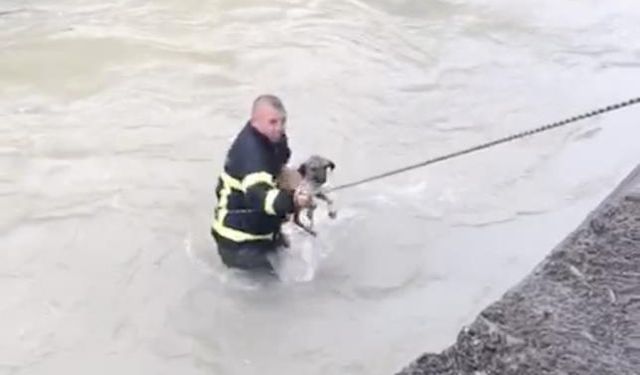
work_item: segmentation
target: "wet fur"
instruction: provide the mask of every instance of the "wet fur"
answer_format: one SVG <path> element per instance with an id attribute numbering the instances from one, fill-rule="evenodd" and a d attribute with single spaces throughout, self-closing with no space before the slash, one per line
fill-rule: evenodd
<path id="1" fill-rule="evenodd" d="M 277 182 L 279 188 L 292 192 L 303 190 L 311 196 L 311 205 L 305 209 L 309 225 L 303 224 L 300 219 L 301 210 L 296 209 L 293 215 L 293 222 L 308 233 L 315 237 L 316 233 L 313 229 L 313 217 L 316 207 L 315 198 L 325 201 L 328 206 L 329 213 L 329 217 L 335 218 L 337 213 L 333 206 L 333 202 L 327 195 L 323 188 L 327 180 L 327 171 L 335 169 L 335 164 L 330 160 L 320 156 L 313 155 L 299 166 L 297 170 L 289 169 L 284 169 L 278 177 Z M 285 246 L 288 246 L 288 240 L 285 240 Z"/>

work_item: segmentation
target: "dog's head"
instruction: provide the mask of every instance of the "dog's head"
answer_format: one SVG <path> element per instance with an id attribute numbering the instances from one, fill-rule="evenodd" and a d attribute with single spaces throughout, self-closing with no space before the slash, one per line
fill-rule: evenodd
<path id="1" fill-rule="evenodd" d="M 308 180 L 315 184 L 320 185 L 324 184 L 327 180 L 327 173 L 329 169 L 335 169 L 335 164 L 330 160 L 320 156 L 313 155 L 303 163 L 299 166 L 298 171 L 304 179 Z"/>

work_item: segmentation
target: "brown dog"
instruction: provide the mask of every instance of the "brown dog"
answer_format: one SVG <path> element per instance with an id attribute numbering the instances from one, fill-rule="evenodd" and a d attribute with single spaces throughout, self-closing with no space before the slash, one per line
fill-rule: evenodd
<path id="1" fill-rule="evenodd" d="M 327 180 L 327 173 L 329 169 L 333 170 L 336 166 L 333 162 L 321 156 L 313 155 L 303 163 L 295 170 L 288 168 L 284 168 L 278 177 L 276 181 L 279 188 L 292 192 L 298 191 L 302 190 L 311 196 L 312 201 L 310 206 L 306 210 L 306 215 L 310 222 L 309 226 L 303 224 L 300 220 L 300 210 L 296 210 L 293 215 L 293 222 L 310 234 L 315 236 L 316 232 L 312 229 L 313 225 L 313 215 L 317 206 L 312 198 L 317 198 L 323 200 L 327 203 L 329 212 L 329 217 L 335 218 L 337 213 L 333 206 L 333 202 L 322 189 Z"/>

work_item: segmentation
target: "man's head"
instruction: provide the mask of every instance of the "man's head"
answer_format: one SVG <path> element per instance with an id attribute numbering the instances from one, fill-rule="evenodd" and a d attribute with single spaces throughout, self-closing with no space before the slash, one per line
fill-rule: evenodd
<path id="1" fill-rule="evenodd" d="M 273 95 L 261 95 L 254 100 L 251 113 L 251 124 L 257 131 L 265 136 L 272 142 L 277 142 L 281 139 L 285 132 L 286 112 L 280 99 Z"/>

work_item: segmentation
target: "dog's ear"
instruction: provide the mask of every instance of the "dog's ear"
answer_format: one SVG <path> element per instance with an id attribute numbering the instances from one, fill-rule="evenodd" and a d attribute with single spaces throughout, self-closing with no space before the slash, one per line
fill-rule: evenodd
<path id="1" fill-rule="evenodd" d="M 303 177 L 305 177 L 306 173 L 306 163 L 301 163 L 298 168 L 297 170 L 299 174 Z"/>
<path id="2" fill-rule="evenodd" d="M 334 170 L 336 166 L 334 162 L 330 160 L 328 160 L 328 162 L 327 167 L 331 169 L 332 170 Z"/>

